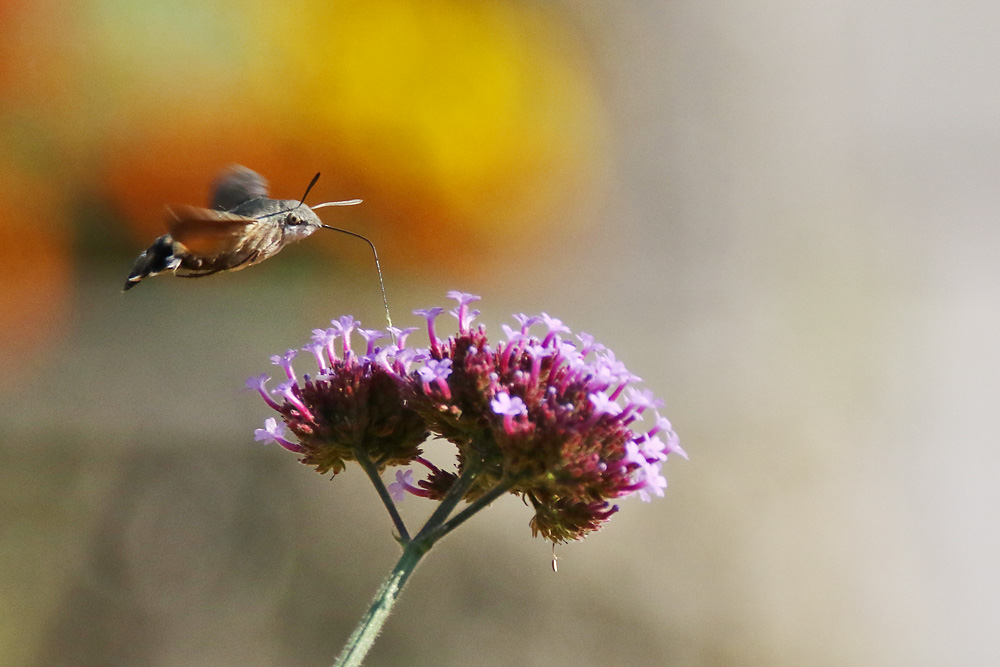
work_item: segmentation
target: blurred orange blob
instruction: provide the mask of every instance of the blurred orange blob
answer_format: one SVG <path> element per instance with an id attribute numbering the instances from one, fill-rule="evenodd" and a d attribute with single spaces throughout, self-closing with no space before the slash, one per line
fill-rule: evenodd
<path id="1" fill-rule="evenodd" d="M 226 119 L 218 116 L 193 113 L 188 116 L 163 119 L 138 133 L 120 137 L 112 143 L 100 177 L 102 187 L 131 226 L 138 245 L 146 244 L 165 232 L 166 206 L 174 203 L 208 207 L 211 184 L 224 168 L 233 163 L 243 164 L 260 172 L 270 183 L 272 197 L 294 199 L 301 195 L 313 174 L 316 161 L 303 157 L 308 148 L 268 127 L 245 117 Z"/>
<path id="2" fill-rule="evenodd" d="M 9 164 L 1 164 L 0 169 L 0 199 L 8 211 L 31 211 L 31 215 L 7 215 L 0 223 L 0 313 L 0 375 L 9 380 L 11 376 L 24 372 L 39 360 L 38 354 L 56 344 L 67 326 L 71 289 L 70 252 L 61 203 L 53 200 L 51 184 L 13 170 Z"/>
<path id="3" fill-rule="evenodd" d="M 29 106 L 68 101 L 67 87 L 69 77 L 68 64 L 73 41 L 69 36 L 72 30 L 68 17 L 71 12 L 67 5 L 56 0 L 0 0 L 0 100 L 7 106 Z"/>

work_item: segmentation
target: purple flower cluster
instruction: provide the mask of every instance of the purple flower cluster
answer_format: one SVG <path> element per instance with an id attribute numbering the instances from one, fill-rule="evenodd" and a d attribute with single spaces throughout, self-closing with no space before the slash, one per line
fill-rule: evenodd
<path id="1" fill-rule="evenodd" d="M 457 333 L 441 341 L 434 328 L 442 307 L 414 312 L 426 320 L 428 348 L 405 346 L 414 329 L 382 331 L 359 330 L 352 317 L 340 318 L 331 329 L 314 331 L 313 343 L 303 348 L 314 356 L 320 373 L 299 383 L 291 364 L 295 351 L 271 358 L 288 379 L 270 393 L 265 389 L 266 375 L 247 381 L 280 416 L 299 442 L 291 441 L 273 417 L 256 434 L 257 439 L 282 445 L 322 472 L 343 470 L 344 463 L 365 455 L 381 469 L 417 462 L 429 469 L 427 476 L 414 484 L 412 470 L 399 472 L 389 490 L 396 499 L 406 492 L 441 500 L 466 468 L 474 465 L 476 475 L 464 496 L 469 502 L 499 488 L 521 496 L 536 512 L 530 523 L 533 533 L 556 542 L 583 538 L 618 510 L 615 500 L 634 494 L 645 500 L 662 495 L 666 484 L 661 468 L 670 453 L 686 457 L 668 420 L 657 412 L 663 402 L 636 386 L 639 381 L 612 353 L 586 333 L 574 336 L 562 322 L 545 314 L 535 317 L 516 315 L 517 327 L 503 327 L 507 340 L 491 345 L 484 326 L 472 327 L 477 313 L 468 306 L 479 297 L 451 291 L 458 305 L 451 313 L 459 323 Z M 429 434 L 451 441 L 458 448 L 458 473 L 443 471 L 421 457 L 419 446 Z M 364 353 L 353 351 L 351 336 L 356 329 L 368 344 Z M 376 341 L 391 334 L 395 342 L 383 348 Z M 341 354 L 336 353 L 334 341 L 340 340 Z"/>
<path id="2" fill-rule="evenodd" d="M 269 377 L 265 375 L 248 379 L 247 386 L 259 392 L 269 406 L 278 412 L 298 442 L 289 441 L 283 428 L 272 418 L 265 420 L 265 429 L 256 429 L 255 436 L 258 441 L 273 442 L 302 455 L 301 461 L 322 473 L 343 471 L 346 463 L 364 455 L 381 470 L 390 465 L 406 465 L 421 453 L 420 446 L 428 436 L 423 420 L 404 404 L 397 375 L 384 363 L 387 351 L 377 349 L 374 341 L 389 335 L 381 331 L 362 330 L 352 317 L 346 316 L 333 322 L 331 328 L 314 330 L 311 343 L 302 348 L 315 357 L 319 374 L 299 381 L 291 364 L 298 352 L 290 349 L 283 355 L 271 356 L 271 362 L 283 368 L 286 380 L 269 393 L 266 388 Z M 352 348 L 352 334 L 357 331 L 367 343 L 367 350 L 360 355 Z M 335 343 L 340 340 L 341 354 L 337 354 Z"/>

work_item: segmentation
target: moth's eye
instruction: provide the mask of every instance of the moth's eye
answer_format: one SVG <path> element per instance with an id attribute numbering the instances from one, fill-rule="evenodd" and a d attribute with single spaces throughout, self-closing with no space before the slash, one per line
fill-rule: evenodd
<path id="1" fill-rule="evenodd" d="M 303 221 L 294 215 L 290 214 L 286 218 L 285 223 L 286 225 L 293 226 L 301 224 Z"/>

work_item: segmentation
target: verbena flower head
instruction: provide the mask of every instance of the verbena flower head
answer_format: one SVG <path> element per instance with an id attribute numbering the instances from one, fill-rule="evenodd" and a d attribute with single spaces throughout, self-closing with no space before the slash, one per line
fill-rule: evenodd
<path id="1" fill-rule="evenodd" d="M 288 379 L 268 394 L 266 387 L 268 377 L 264 375 L 248 380 L 247 385 L 261 393 L 268 405 L 279 413 L 290 431 L 299 439 L 297 444 L 285 440 L 283 431 L 275 428 L 274 419 L 268 419 L 264 429 L 257 429 L 257 439 L 281 444 L 285 448 L 302 454 L 301 462 L 314 467 L 321 473 L 340 473 L 348 461 L 357 460 L 359 455 L 368 456 L 381 470 L 390 465 L 407 464 L 420 454 L 420 446 L 428 436 L 423 420 L 403 403 L 396 374 L 376 362 L 378 350 L 370 341 L 368 352 L 361 357 L 351 349 L 351 336 L 357 325 L 351 318 L 340 318 L 331 330 L 315 330 L 312 343 L 304 347 L 315 357 L 318 374 L 312 377 L 308 374 L 299 382 L 291 363 L 294 351 L 272 357 L 272 362 L 282 367 Z M 341 355 L 337 355 L 334 340 L 341 339 Z M 362 332 L 372 342 L 370 332 Z"/>
<path id="2" fill-rule="evenodd" d="M 657 412 L 663 405 L 613 354 L 587 334 L 574 335 L 562 322 L 544 313 L 537 317 L 515 315 L 517 327 L 503 326 L 507 340 L 490 343 L 484 326 L 472 326 L 477 313 L 468 306 L 479 297 L 455 291 L 447 295 L 459 303 L 451 313 L 457 321 L 457 332 L 443 340 L 438 337 L 438 318 L 446 309 L 434 308 L 414 312 L 426 321 L 427 348 L 407 348 L 401 334 L 394 345 L 379 349 L 374 332 L 366 332 L 367 354 L 358 357 L 347 341 L 342 359 L 333 355 L 325 339 L 305 348 L 317 358 L 321 375 L 298 384 L 289 354 L 272 358 L 288 378 L 272 399 L 264 389 L 262 377 L 249 381 L 277 409 L 302 448 L 302 462 L 336 473 L 362 449 L 381 467 L 419 462 L 430 470 L 428 475 L 414 484 L 410 474 L 398 474 L 391 490 L 395 497 L 410 493 L 440 500 L 467 466 L 475 464 L 479 472 L 464 497 L 469 502 L 499 487 L 519 496 L 533 507 L 532 532 L 555 542 L 581 538 L 598 528 L 618 510 L 617 500 L 634 494 L 644 500 L 663 495 L 666 484 L 661 468 L 670 453 L 686 457 L 668 420 Z M 458 448 L 456 473 L 444 471 L 420 457 L 419 445 L 429 433 L 452 442 Z M 358 322 L 342 317 L 333 328 L 348 341 Z M 276 440 L 270 424 L 260 439 Z M 281 444 L 294 451 L 294 442 Z"/>

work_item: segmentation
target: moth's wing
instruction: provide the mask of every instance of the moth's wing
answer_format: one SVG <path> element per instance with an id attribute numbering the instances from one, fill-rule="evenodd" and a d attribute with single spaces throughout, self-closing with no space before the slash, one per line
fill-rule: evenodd
<path id="1" fill-rule="evenodd" d="M 256 219 L 225 212 L 188 206 L 177 206 L 169 210 L 168 228 L 172 239 L 186 248 L 188 252 L 196 256 L 209 257 L 235 251 L 247 233 L 248 229 L 259 224 Z"/>
<path id="2" fill-rule="evenodd" d="M 249 200 L 266 197 L 268 193 L 267 181 L 259 174 L 252 170 L 241 165 L 232 165 L 220 174 L 213 183 L 212 187 L 211 208 L 222 211 L 229 211 Z"/>

